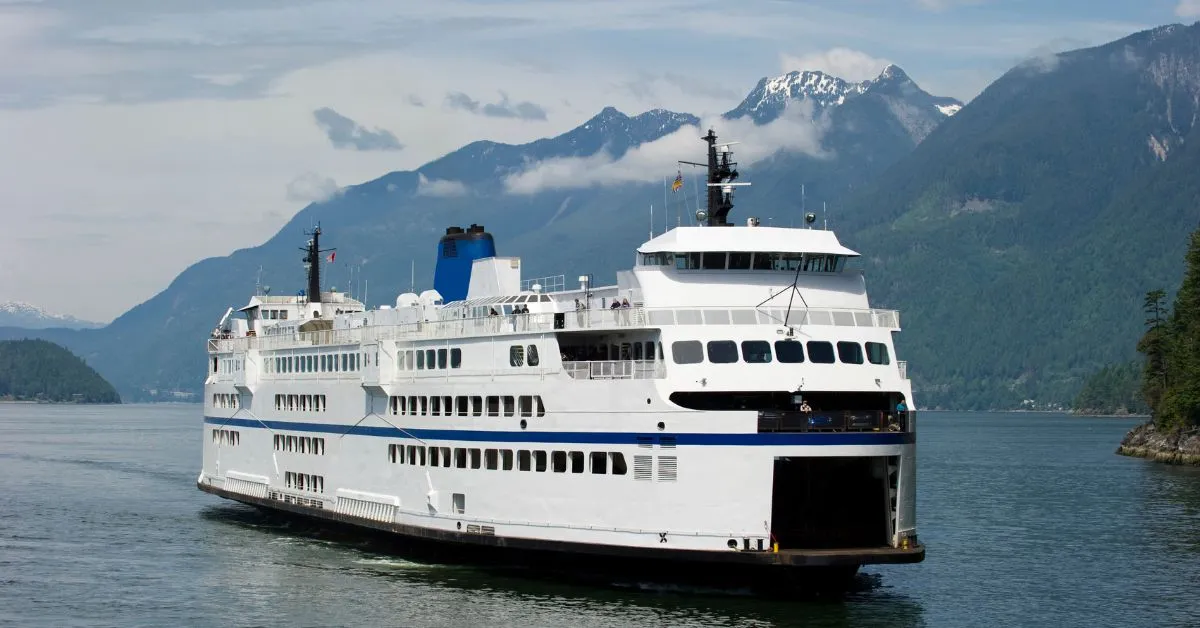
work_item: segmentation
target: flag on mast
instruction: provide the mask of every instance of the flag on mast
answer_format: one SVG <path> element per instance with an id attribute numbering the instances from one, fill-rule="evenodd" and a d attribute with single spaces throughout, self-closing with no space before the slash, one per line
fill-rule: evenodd
<path id="1" fill-rule="evenodd" d="M 681 171 L 679 171 L 671 186 L 672 192 L 678 191 L 683 185 L 683 180 L 682 176 Z"/>
<path id="2" fill-rule="evenodd" d="M 331 262 L 330 263 L 334 262 L 336 254 L 336 251 L 332 251 L 327 257 L 327 262 Z"/>

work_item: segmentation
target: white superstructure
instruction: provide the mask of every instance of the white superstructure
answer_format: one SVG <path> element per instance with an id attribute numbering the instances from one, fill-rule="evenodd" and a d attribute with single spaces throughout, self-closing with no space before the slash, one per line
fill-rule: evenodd
<path id="1" fill-rule="evenodd" d="M 198 487 L 231 499 L 453 545 L 777 571 L 798 567 L 856 568 L 864 563 L 921 561 L 925 553 L 915 537 L 915 416 L 904 362 L 896 361 L 892 335 L 900 329 L 897 311 L 871 309 L 862 272 L 845 265 L 859 254 L 843 246 L 830 230 L 726 225 L 735 166 L 709 131 L 710 212 L 698 214 L 708 226 L 675 228 L 639 246 L 635 265 L 603 288 L 563 277 L 522 281 L 519 258 L 497 257 L 483 228 L 450 229 L 439 245 L 438 289 L 399 296 L 394 305 L 371 310 L 340 292 L 319 291 L 320 228 L 308 243 L 309 289 L 299 296 L 254 296 L 237 319 L 228 312 L 208 341 L 204 453 Z"/>

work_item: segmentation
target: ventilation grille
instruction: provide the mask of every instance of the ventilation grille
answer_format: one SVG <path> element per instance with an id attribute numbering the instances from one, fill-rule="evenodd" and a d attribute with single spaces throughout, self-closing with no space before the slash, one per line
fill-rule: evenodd
<path id="1" fill-rule="evenodd" d="M 634 456 L 634 476 L 635 480 L 641 480 L 648 481 L 652 479 L 652 456 Z"/>
<path id="2" fill-rule="evenodd" d="M 245 495 L 262 498 L 267 498 L 268 485 L 264 483 L 253 482 L 236 478 L 226 478 L 224 488 L 228 491 Z"/>
<path id="3" fill-rule="evenodd" d="M 388 523 L 394 521 L 397 506 L 342 496 L 338 496 L 336 510 L 340 514 L 363 518 Z"/>
<path id="4" fill-rule="evenodd" d="M 657 480 L 661 482 L 674 482 L 677 478 L 677 456 L 658 456 L 658 475 Z"/>
<path id="5" fill-rule="evenodd" d="M 661 437 L 659 441 L 661 448 L 666 449 L 674 449 L 676 446 L 676 437 Z"/>
<path id="6" fill-rule="evenodd" d="M 649 437 L 637 437 L 637 446 L 640 448 L 651 448 L 653 445 L 653 438 Z"/>

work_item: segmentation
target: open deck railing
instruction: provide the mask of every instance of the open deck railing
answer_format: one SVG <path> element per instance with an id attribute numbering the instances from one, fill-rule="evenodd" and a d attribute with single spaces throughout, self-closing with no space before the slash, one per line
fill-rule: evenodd
<path id="1" fill-rule="evenodd" d="M 775 432 L 898 432 L 909 431 L 911 412 L 889 413 L 878 411 L 785 411 L 763 410 L 758 413 L 758 433 Z"/>
<path id="2" fill-rule="evenodd" d="M 563 361 L 563 368 L 572 378 L 597 380 L 612 379 L 657 379 L 665 377 L 665 368 L 662 362 L 651 360 L 628 360 L 624 361 Z"/>
<path id="3" fill-rule="evenodd" d="M 899 316 L 896 310 L 864 309 L 816 309 L 788 311 L 783 308 L 656 308 L 633 307 L 617 309 L 590 309 L 558 313 L 535 313 L 475 318 L 454 318 L 408 324 L 237 338 L 211 338 L 208 343 L 209 352 L 220 353 L 251 349 L 279 349 L 312 346 L 369 344 L 387 340 L 427 340 L 542 332 L 639 328 L 658 328 L 666 326 L 765 325 L 802 325 L 899 329 Z"/>

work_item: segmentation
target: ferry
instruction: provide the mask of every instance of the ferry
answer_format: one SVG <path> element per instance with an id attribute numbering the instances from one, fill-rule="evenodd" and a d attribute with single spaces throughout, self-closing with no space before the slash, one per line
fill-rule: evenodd
<path id="1" fill-rule="evenodd" d="M 854 268 L 855 253 L 806 213 L 802 227 L 763 226 L 757 218 L 729 222 L 738 172 L 731 148 L 707 132 L 707 208 L 696 212 L 696 225 L 672 228 L 638 246 L 633 268 L 616 272 L 615 284 L 594 286 L 590 276 L 526 279 L 519 258 L 498 255 L 493 237 L 481 226 L 449 227 L 438 243 L 433 290 L 400 294 L 393 304 L 370 308 L 344 292 L 321 289 L 321 227 L 313 228 L 303 249 L 308 288 L 288 297 L 258 291 L 241 309 L 228 308 L 207 341 L 203 460 L 197 488 L 224 498 L 395 540 L 400 546 L 432 547 L 434 553 L 532 565 L 557 562 L 582 570 L 602 565 L 633 573 L 702 574 L 738 582 L 848 583 L 863 564 L 921 562 L 926 553 L 916 534 L 916 414 L 905 362 L 896 359 L 897 311 L 870 307 L 863 270 Z"/>

